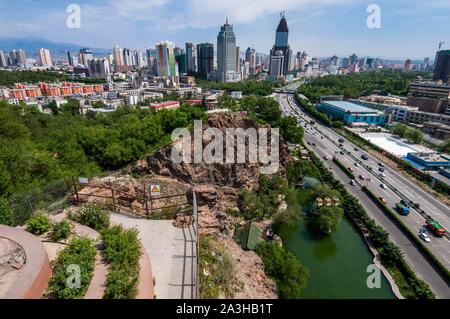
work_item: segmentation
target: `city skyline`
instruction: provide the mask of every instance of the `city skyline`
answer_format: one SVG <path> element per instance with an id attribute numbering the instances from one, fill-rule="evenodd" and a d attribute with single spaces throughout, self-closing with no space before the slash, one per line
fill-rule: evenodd
<path id="1" fill-rule="evenodd" d="M 443 48 L 448 48 L 450 41 L 445 31 L 450 15 L 450 5 L 449 1 L 435 0 L 424 3 L 410 0 L 405 8 L 406 0 L 386 1 L 378 1 L 381 11 L 381 29 L 369 29 L 365 22 L 370 14 L 366 10 L 371 1 L 341 0 L 321 0 L 312 2 L 307 0 L 249 1 L 243 4 L 233 1 L 222 3 L 217 1 L 187 0 L 182 3 L 172 0 L 163 0 L 143 1 L 129 0 L 121 1 L 115 0 L 77 1 L 81 9 L 81 29 L 68 29 L 65 24 L 69 14 L 65 11 L 70 1 L 61 1 L 56 4 L 45 0 L 31 6 L 31 0 L 20 0 L 13 6 L 6 6 L 4 2 L 0 2 L 0 38 L 12 37 L 23 38 L 30 37 L 41 38 L 55 42 L 73 43 L 93 47 L 110 48 L 117 44 L 122 47 L 133 47 L 140 48 L 153 47 L 155 43 L 167 39 L 182 47 L 185 42 L 200 43 L 209 42 L 214 44 L 220 22 L 225 20 L 227 15 L 236 32 L 237 44 L 240 48 L 255 47 L 258 53 L 268 54 L 274 41 L 273 30 L 279 22 L 279 12 L 285 11 L 291 33 L 290 44 L 294 51 L 305 50 L 315 56 L 345 56 L 354 52 L 363 55 L 396 59 L 434 57 L 439 42 L 446 41 Z"/>

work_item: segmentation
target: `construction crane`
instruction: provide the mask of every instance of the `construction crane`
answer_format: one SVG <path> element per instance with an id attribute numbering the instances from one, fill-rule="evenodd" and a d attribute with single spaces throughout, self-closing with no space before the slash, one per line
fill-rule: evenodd
<path id="1" fill-rule="evenodd" d="M 439 51 L 440 51 L 443 44 L 445 44 L 445 42 L 440 42 L 439 45 Z"/>

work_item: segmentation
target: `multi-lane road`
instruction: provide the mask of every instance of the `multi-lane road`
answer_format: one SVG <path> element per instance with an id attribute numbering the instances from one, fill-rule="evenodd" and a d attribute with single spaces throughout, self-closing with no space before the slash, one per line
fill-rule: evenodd
<path id="1" fill-rule="evenodd" d="M 311 149 L 328 164 L 341 182 L 346 185 L 349 191 L 358 198 L 371 216 L 390 233 L 392 239 L 404 252 L 406 259 L 419 276 L 427 282 L 438 297 L 450 298 L 450 287 L 414 245 L 370 199 L 362 191 L 358 184 L 366 186 L 374 193 L 386 200 L 387 205 L 395 209 L 395 204 L 402 199 L 409 199 L 415 203 L 419 203 L 421 208 L 430 216 L 440 222 L 446 229 L 450 230 L 450 208 L 440 202 L 396 171 L 384 165 L 384 172 L 379 171 L 379 162 L 368 154 L 344 138 L 344 143 L 340 143 L 339 139 L 343 138 L 334 131 L 317 123 L 313 125 L 310 124 L 312 119 L 300 109 L 294 100 L 293 95 L 287 94 L 278 94 L 277 99 L 284 115 L 291 115 L 297 117 L 299 124 L 305 127 L 305 139 Z M 436 257 L 441 261 L 443 265 L 450 269 L 450 242 L 445 238 L 432 237 L 431 242 L 426 244 Z M 417 235 L 425 223 L 425 217 L 419 212 L 412 209 L 409 216 L 399 216 L 405 224 Z M 337 157 L 341 163 L 352 169 L 358 181 L 356 186 L 350 185 L 350 179 L 330 160 L 333 156 Z M 362 160 L 361 155 L 367 155 L 369 160 Z M 381 188 L 382 183 L 387 188 Z M 358 178 L 364 176 L 364 180 Z"/>

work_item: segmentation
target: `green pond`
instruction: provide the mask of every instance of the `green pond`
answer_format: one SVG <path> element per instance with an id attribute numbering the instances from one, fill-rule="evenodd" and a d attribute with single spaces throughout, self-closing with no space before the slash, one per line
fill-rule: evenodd
<path id="1" fill-rule="evenodd" d="M 327 235 L 310 227 L 303 217 L 298 225 L 285 227 L 281 232 L 284 248 L 294 254 L 309 270 L 310 274 L 307 287 L 302 291 L 302 298 L 309 299 L 345 299 L 349 298 L 368 299 L 389 299 L 396 298 L 386 278 L 382 274 L 381 288 L 369 289 L 365 283 L 369 274 L 366 269 L 373 262 L 373 255 L 367 246 L 358 229 L 357 229 L 346 216 L 340 223 L 335 231 Z"/>

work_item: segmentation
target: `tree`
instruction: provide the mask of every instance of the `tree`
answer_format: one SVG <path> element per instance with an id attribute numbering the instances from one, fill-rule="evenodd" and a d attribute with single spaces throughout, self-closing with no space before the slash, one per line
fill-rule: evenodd
<path id="1" fill-rule="evenodd" d="M 342 218 L 344 214 L 344 212 L 342 208 L 335 206 L 324 206 L 319 209 L 317 221 L 320 228 L 328 229 L 331 230 L 335 230 L 337 226 Z"/>
<path id="2" fill-rule="evenodd" d="M 278 120 L 278 126 L 280 130 L 280 135 L 288 142 L 299 144 L 303 142 L 304 131 L 302 127 L 298 125 L 297 120 L 295 117 L 291 116 L 289 117 L 283 117 Z"/>
<path id="3" fill-rule="evenodd" d="M 398 123 L 394 126 L 393 133 L 401 137 L 404 137 L 407 130 L 408 129 L 406 125 L 399 123 Z"/>
<path id="4" fill-rule="evenodd" d="M 306 286 L 309 275 L 308 269 L 292 254 L 288 252 L 278 245 L 274 243 L 265 243 L 259 243 L 256 249 L 257 254 L 260 256 L 264 264 L 266 274 L 275 280 L 278 294 L 281 299 L 300 299 L 302 291 Z"/>
<path id="5" fill-rule="evenodd" d="M 407 129 L 404 136 L 408 140 L 417 144 L 421 144 L 423 141 L 424 136 L 422 132 L 416 129 Z"/>
<path id="6" fill-rule="evenodd" d="M 14 222 L 13 213 L 9 206 L 9 205 L 6 199 L 1 199 L 0 197 L 0 224 L 3 225 L 10 226 L 14 226 Z"/>

